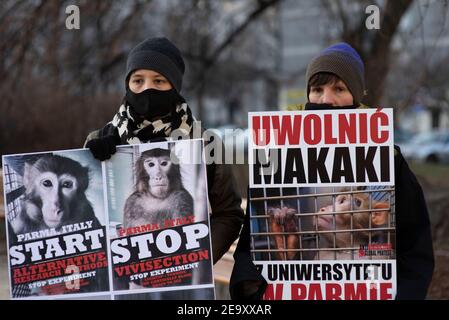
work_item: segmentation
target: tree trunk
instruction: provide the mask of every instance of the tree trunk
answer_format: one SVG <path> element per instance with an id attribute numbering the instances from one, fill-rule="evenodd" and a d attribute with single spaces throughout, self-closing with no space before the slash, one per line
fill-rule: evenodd
<path id="1" fill-rule="evenodd" d="M 385 87 L 385 81 L 388 74 L 390 62 L 391 45 L 402 17 L 414 0 L 388 0 L 385 6 L 381 12 L 381 21 L 379 30 L 368 30 L 365 25 L 365 20 L 363 19 L 357 28 L 348 30 L 342 35 L 342 39 L 350 44 L 360 53 L 365 64 L 365 88 L 367 93 L 362 102 L 370 106 L 377 106 L 381 103 Z"/>

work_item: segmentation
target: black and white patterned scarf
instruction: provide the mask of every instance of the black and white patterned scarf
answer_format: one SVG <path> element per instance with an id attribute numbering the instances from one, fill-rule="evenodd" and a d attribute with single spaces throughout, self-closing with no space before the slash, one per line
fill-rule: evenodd
<path id="1" fill-rule="evenodd" d="M 147 142 L 154 139 L 167 138 L 175 130 L 181 130 L 181 134 L 189 135 L 191 131 L 194 118 L 189 107 L 183 98 L 178 105 L 173 107 L 170 113 L 157 119 L 150 121 L 136 113 L 132 107 L 124 100 L 118 111 L 110 123 L 113 127 L 117 128 L 122 144 L 138 144 Z"/>

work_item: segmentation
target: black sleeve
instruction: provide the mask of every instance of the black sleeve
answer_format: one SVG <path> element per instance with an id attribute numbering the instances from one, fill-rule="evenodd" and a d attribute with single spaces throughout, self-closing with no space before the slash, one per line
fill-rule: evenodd
<path id="1" fill-rule="evenodd" d="M 237 238 L 241 229 L 244 217 L 243 211 L 241 208 L 241 198 L 237 191 L 232 171 L 230 165 L 224 164 L 212 164 L 207 166 L 208 181 L 212 181 L 212 187 L 209 183 L 209 200 L 211 205 L 212 213 L 210 218 L 213 255 L 214 264 L 227 252 L 232 244 Z"/>
<path id="2" fill-rule="evenodd" d="M 210 138 L 205 140 L 206 146 L 213 142 L 217 148 L 219 144 L 223 152 L 221 161 L 215 161 L 206 165 L 209 201 L 211 208 L 211 213 L 210 220 L 213 261 L 214 264 L 228 251 L 233 242 L 237 239 L 243 223 L 244 215 L 241 205 L 241 200 L 232 170 L 231 165 L 225 163 L 225 151 L 223 142 L 218 135 L 213 134 Z M 216 160 L 214 156 L 215 151 L 214 147 L 209 150 L 211 158 Z M 195 130 L 191 130 L 191 138 L 195 138 L 194 134 Z M 205 128 L 201 128 L 201 133 L 204 137 Z"/>
<path id="3" fill-rule="evenodd" d="M 415 176 L 411 171 L 403 157 L 397 148 L 397 154 L 395 158 L 396 203 L 396 228 L 397 236 L 396 240 L 397 252 L 397 300 L 425 299 L 428 288 L 430 284 L 434 267 L 434 261 L 430 222 L 427 208 L 422 189 Z"/>
<path id="4" fill-rule="evenodd" d="M 250 251 L 250 221 L 248 207 L 247 208 L 243 227 L 240 236 L 234 255 L 234 264 L 229 284 L 230 296 L 232 300 L 261 300 L 267 286 L 267 282 L 256 267 L 253 262 Z"/>

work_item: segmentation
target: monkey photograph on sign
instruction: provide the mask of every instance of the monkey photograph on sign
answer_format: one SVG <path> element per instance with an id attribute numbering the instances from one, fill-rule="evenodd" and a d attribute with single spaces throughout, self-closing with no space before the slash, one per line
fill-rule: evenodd
<path id="1" fill-rule="evenodd" d="M 155 148 L 142 152 L 136 163 L 136 180 L 135 191 L 126 200 L 124 212 L 124 227 L 127 228 L 148 224 L 157 225 L 165 225 L 165 221 L 185 217 L 193 214 L 193 198 L 183 186 L 179 164 L 172 162 L 169 149 Z"/>
<path id="2" fill-rule="evenodd" d="M 115 290 L 139 290 L 143 293 L 151 293 L 152 288 L 184 286 L 212 285 L 212 260 L 210 248 L 209 221 L 205 164 L 203 157 L 203 141 L 198 139 L 167 142 L 160 142 L 118 147 L 117 152 L 111 159 L 105 162 L 106 170 L 107 201 L 109 217 L 109 232 L 113 261 L 113 285 Z M 190 295 L 192 299 L 207 299 L 211 294 L 203 290 L 192 290 Z M 198 241 L 192 241 L 191 236 L 198 237 Z M 188 232 L 190 227 L 194 228 L 195 232 Z"/>
<path id="3" fill-rule="evenodd" d="M 56 152 L 3 156 L 3 163 L 5 196 L 6 200 L 8 247 L 11 272 L 11 297 L 45 296 L 104 291 L 109 289 L 107 270 L 107 261 L 106 240 L 104 233 L 105 217 L 101 165 L 85 150 L 69 150 Z M 95 239 L 91 238 L 92 246 L 87 245 L 87 239 L 95 233 Z"/>
<path id="4" fill-rule="evenodd" d="M 16 176 L 22 185 L 10 198 L 13 202 L 18 199 L 19 208 L 11 205 L 8 214 L 11 229 L 10 240 L 17 236 L 21 240 L 26 240 L 26 236 L 35 238 L 47 231 L 71 231 L 63 226 L 92 220 L 92 227 L 99 227 L 100 223 L 94 212 L 91 202 L 86 198 L 86 192 L 89 186 L 89 168 L 70 158 L 54 154 L 44 154 L 38 157 L 33 155 L 34 161 L 23 161 L 20 165 L 20 159 L 26 158 L 26 156 L 18 158 L 7 160 L 5 165 L 12 176 Z M 11 199 L 15 194 L 17 198 Z"/>

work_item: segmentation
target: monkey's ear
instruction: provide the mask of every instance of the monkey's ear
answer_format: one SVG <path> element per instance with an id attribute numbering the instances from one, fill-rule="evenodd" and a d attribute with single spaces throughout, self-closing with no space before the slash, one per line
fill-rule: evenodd
<path id="1" fill-rule="evenodd" d="M 39 173 L 38 169 L 35 168 L 35 166 L 26 162 L 25 162 L 24 166 L 23 185 L 27 188 L 32 185 L 34 179 Z"/>
<path id="2" fill-rule="evenodd" d="M 384 225 L 387 223 L 389 215 L 389 210 L 385 210 L 387 211 L 380 211 L 372 212 L 372 223 L 377 226 Z M 376 209 L 389 209 L 389 204 L 386 202 L 375 202 L 373 208 Z"/>
<path id="3" fill-rule="evenodd" d="M 148 183 L 144 183 L 146 182 L 141 180 L 137 183 L 136 188 L 138 192 L 143 193 L 147 191 L 148 189 Z"/>

